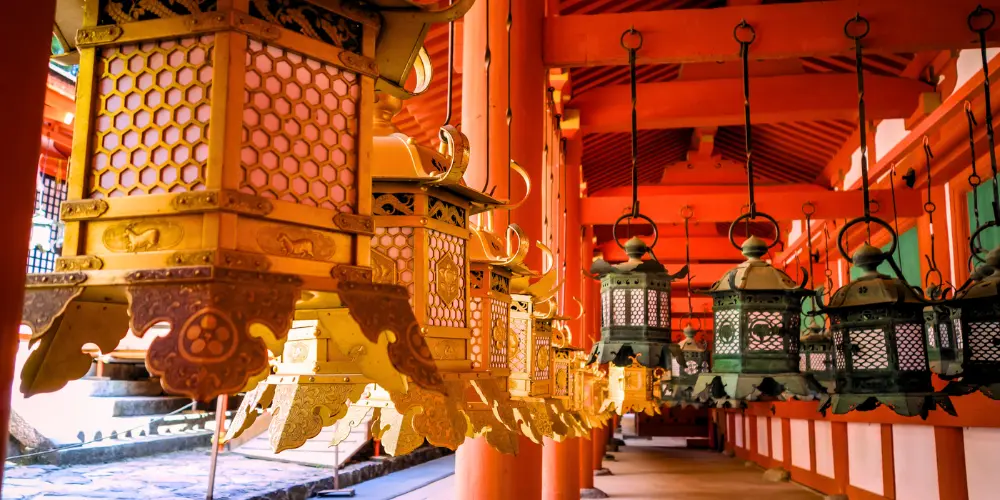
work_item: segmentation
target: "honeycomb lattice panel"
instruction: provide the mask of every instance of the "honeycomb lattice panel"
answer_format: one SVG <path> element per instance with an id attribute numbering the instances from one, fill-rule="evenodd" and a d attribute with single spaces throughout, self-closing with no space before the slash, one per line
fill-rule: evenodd
<path id="1" fill-rule="evenodd" d="M 833 334 L 834 340 L 834 353 L 836 369 L 840 371 L 846 370 L 846 357 L 844 351 L 847 347 L 844 343 L 844 333 L 840 330 L 834 330 Z"/>
<path id="2" fill-rule="evenodd" d="M 950 336 L 948 331 L 948 327 L 947 323 L 940 323 L 938 330 L 940 333 L 940 344 L 942 348 L 950 348 Z"/>
<path id="3" fill-rule="evenodd" d="M 937 339 L 936 328 L 933 324 L 927 325 L 927 339 L 928 347 L 932 349 L 937 348 Z"/>
<path id="4" fill-rule="evenodd" d="M 241 156 L 242 176 L 240 191 L 269 198 L 354 213 L 356 204 L 356 140 L 358 123 L 356 109 L 360 86 L 356 74 L 277 47 L 250 40 L 246 57 L 246 64 Z"/>
<path id="5" fill-rule="evenodd" d="M 953 319 L 953 327 L 955 332 L 956 346 L 956 350 L 963 350 L 964 342 L 964 334 L 961 321 L 958 319 Z"/>
<path id="6" fill-rule="evenodd" d="M 535 380 L 547 380 L 550 378 L 552 355 L 549 336 L 544 336 L 536 335 L 534 348 L 536 353 L 534 371 L 534 376 Z"/>
<path id="7" fill-rule="evenodd" d="M 780 329 L 782 318 L 780 313 L 776 312 L 754 311 L 748 314 L 748 327 L 749 333 L 748 337 L 749 349 L 756 351 L 780 351 L 784 350 L 784 346 L 783 339 L 780 333 Z"/>
<path id="8" fill-rule="evenodd" d="M 639 289 L 632 289 L 630 293 L 631 308 L 630 309 L 630 324 L 634 326 L 640 326 L 644 324 L 645 318 L 645 314 L 643 290 Z"/>
<path id="9" fill-rule="evenodd" d="M 1000 324 L 993 322 L 974 322 L 969 324 L 969 346 L 971 353 L 971 361 L 977 361 L 1000 362 L 1000 345 L 997 344 L 1000 339 Z"/>
<path id="10" fill-rule="evenodd" d="M 491 319 L 492 326 L 489 336 L 489 341 L 491 345 L 490 354 L 490 368 L 503 369 L 508 368 L 508 342 L 507 340 L 510 309 L 509 305 L 499 300 L 491 299 L 490 303 L 492 308 Z"/>
<path id="11" fill-rule="evenodd" d="M 465 249 L 466 241 L 459 237 L 433 230 L 428 230 L 429 247 L 428 288 L 428 307 L 429 324 L 434 326 L 465 327 L 467 323 L 465 304 L 465 290 L 467 279 L 465 271 Z M 455 266 L 450 271 L 441 267 L 447 260 Z M 455 288 L 454 298 L 448 300 L 449 294 L 445 288 Z M 456 277 L 449 274 L 457 271 Z"/>
<path id="12" fill-rule="evenodd" d="M 854 329 L 850 331 L 851 348 L 853 353 L 852 358 L 852 368 L 855 370 L 880 370 L 889 368 L 888 359 L 888 355 L 885 343 L 884 331 L 881 329 Z"/>
<path id="13" fill-rule="evenodd" d="M 385 255 L 395 262 L 398 279 L 398 284 L 406 286 L 410 296 L 410 302 L 413 303 L 414 286 L 413 229 L 408 227 L 377 227 L 371 243 L 372 249 Z"/>
<path id="14" fill-rule="evenodd" d="M 613 320 L 615 325 L 627 325 L 627 304 L 628 290 L 622 289 L 615 289 L 612 296 L 613 302 Z"/>
<path id="15" fill-rule="evenodd" d="M 659 316 L 659 304 L 657 290 L 646 290 L 647 294 L 647 303 L 648 325 L 652 327 L 660 327 Z M 670 325 L 663 325 L 667 329 Z"/>
<path id="16" fill-rule="evenodd" d="M 524 373 L 527 369 L 527 349 L 531 348 L 527 344 L 527 337 L 528 319 L 522 318 L 515 318 L 510 320 L 510 331 L 508 343 L 508 350 L 510 358 L 510 368 L 512 372 L 517 372 Z"/>
<path id="17" fill-rule="evenodd" d="M 808 353 L 810 366 L 810 371 L 827 371 L 831 368 L 828 365 L 827 355 L 822 353 Z"/>
<path id="18" fill-rule="evenodd" d="M 924 343 L 923 338 L 922 325 L 913 323 L 895 325 L 896 345 L 898 364 L 898 369 L 904 371 L 926 371 L 928 368 Z"/>
<path id="19" fill-rule="evenodd" d="M 99 198 L 205 190 L 205 168 L 209 150 L 207 129 L 211 111 L 210 96 L 213 71 L 213 35 L 104 48 L 98 57 L 97 116 L 94 124 L 93 153 L 88 183 L 91 198 Z"/>
<path id="20" fill-rule="evenodd" d="M 602 313 L 601 317 L 602 323 L 602 327 L 606 327 L 610 326 L 611 318 L 611 310 L 610 297 L 609 299 L 610 292 L 605 291 L 601 293 L 601 303 Z"/>
<path id="21" fill-rule="evenodd" d="M 659 293 L 660 301 L 659 306 L 660 324 L 662 328 L 670 328 L 671 300 L 669 290 L 661 290 Z"/>
<path id="22" fill-rule="evenodd" d="M 480 368 L 483 363 L 484 337 L 483 334 L 483 305 L 484 299 L 481 297 L 473 297 L 470 302 L 470 317 L 471 337 L 470 341 L 471 359 L 474 368 Z"/>
<path id="23" fill-rule="evenodd" d="M 740 350 L 739 321 L 739 313 L 736 309 L 716 311 L 714 316 L 715 332 L 715 354 L 737 354 Z"/>
<path id="24" fill-rule="evenodd" d="M 800 353 L 799 360 L 799 372 L 805 373 L 809 371 L 809 368 L 807 364 L 808 353 Z"/>

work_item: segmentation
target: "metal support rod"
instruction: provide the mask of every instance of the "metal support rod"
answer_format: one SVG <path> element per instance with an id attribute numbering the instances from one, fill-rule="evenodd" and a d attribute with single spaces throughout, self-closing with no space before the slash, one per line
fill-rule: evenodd
<path id="1" fill-rule="evenodd" d="M 228 405 L 228 395 L 222 395 L 217 398 L 215 430 L 215 438 L 212 444 L 211 457 L 206 500 L 213 500 L 214 496 L 214 490 L 218 456 L 221 446 L 221 438 L 224 432 L 225 418 Z"/>

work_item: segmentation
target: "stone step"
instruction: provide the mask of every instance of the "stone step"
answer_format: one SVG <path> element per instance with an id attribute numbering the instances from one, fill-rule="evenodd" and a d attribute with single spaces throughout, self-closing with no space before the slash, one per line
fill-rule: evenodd
<path id="1" fill-rule="evenodd" d="M 112 397 L 98 397 L 90 398 L 86 405 L 91 414 L 102 417 L 127 417 L 160 415 L 172 412 L 189 404 L 191 400 L 183 397 L 165 396 L 114 396 Z"/>
<path id="2" fill-rule="evenodd" d="M 76 394 L 94 397 L 123 397 L 136 396 L 155 397 L 163 395 L 163 391 L 158 378 L 148 378 L 137 380 L 115 380 L 104 377 L 90 377 L 69 382 L 66 388 Z"/>
<path id="3" fill-rule="evenodd" d="M 175 414 L 128 417 L 113 417 L 97 420 L 89 420 L 85 422 L 77 421 L 75 426 L 79 429 L 77 436 L 81 443 L 106 438 L 114 439 L 139 437 L 149 435 L 162 435 L 204 430 L 214 428 L 215 418 L 214 412 L 183 412 Z"/>
<path id="4" fill-rule="evenodd" d="M 76 447 L 64 449 L 51 453 L 46 459 L 37 462 L 63 466 L 72 465 L 105 463 L 172 452 L 211 446 L 213 430 L 200 430 L 184 433 L 160 435 L 152 435 L 128 439 L 106 439 Z"/>

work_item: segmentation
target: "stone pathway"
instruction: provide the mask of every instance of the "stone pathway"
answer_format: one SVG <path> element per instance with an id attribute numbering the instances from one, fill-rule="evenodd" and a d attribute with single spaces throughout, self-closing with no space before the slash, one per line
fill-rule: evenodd
<path id="1" fill-rule="evenodd" d="M 208 449 L 171 453 L 105 464 L 62 467 L 47 465 L 7 466 L 1 498 L 5 500 L 30 500 L 51 499 L 68 500 L 91 499 L 205 499 L 210 457 Z M 224 453 L 219 456 L 214 498 L 218 500 L 296 500 L 308 498 L 315 491 L 334 488 L 332 469 L 250 458 L 230 453 Z M 441 456 L 441 450 L 430 448 L 413 452 L 428 455 L 423 457 L 409 455 L 398 459 L 352 464 L 341 471 L 341 485 L 352 485 L 390 471 L 402 469 L 416 462 Z"/>

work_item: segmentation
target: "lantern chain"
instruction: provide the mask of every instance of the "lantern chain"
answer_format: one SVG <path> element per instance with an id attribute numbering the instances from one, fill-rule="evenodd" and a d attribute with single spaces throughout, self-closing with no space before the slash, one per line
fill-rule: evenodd
<path id="1" fill-rule="evenodd" d="M 631 216 L 636 218 L 640 213 L 638 195 L 638 176 L 637 161 L 638 149 L 637 116 L 636 106 L 637 100 L 636 54 L 641 47 L 643 42 L 643 38 L 640 32 L 633 27 L 622 34 L 621 45 L 628 51 L 630 81 L 631 103 L 631 162 L 632 202 L 633 200 Z M 638 38 L 638 42 L 636 46 L 630 46 L 626 44 L 625 39 L 629 34 Z"/>
<path id="2" fill-rule="evenodd" d="M 749 76 L 749 48 L 756 36 L 755 30 L 743 19 L 734 30 L 734 37 L 740 45 L 740 53 L 742 61 L 742 78 L 744 102 L 746 170 L 748 181 L 748 215 L 747 224 L 757 216 L 754 190 L 753 162 L 752 147 L 752 137 Z M 750 33 L 750 38 L 740 38 L 740 31 Z"/>
<path id="3" fill-rule="evenodd" d="M 863 52 L 861 40 L 866 37 L 871 28 L 867 19 L 857 13 L 853 19 L 848 21 L 844 28 L 845 35 L 854 40 L 855 44 L 855 57 L 858 88 L 858 108 L 860 151 L 860 160 L 864 209 L 864 218 L 867 228 L 867 242 L 871 240 L 871 223 L 867 143 L 867 121 L 866 114 L 863 63 Z M 861 24 L 864 28 L 861 33 L 851 34 L 850 29 L 853 23 Z"/>
<path id="4" fill-rule="evenodd" d="M 489 189 L 490 179 L 490 133 L 491 129 L 490 116 L 491 101 L 490 96 L 490 83 L 492 55 L 490 43 L 490 0 L 485 0 L 485 36 L 486 44 L 484 56 L 484 65 L 486 76 L 485 89 L 486 101 L 485 120 L 486 126 L 485 155 L 485 181 L 481 192 L 485 193 Z"/>
<path id="5" fill-rule="evenodd" d="M 893 212 L 893 223 L 896 233 L 899 234 L 897 207 L 897 200 L 894 185 L 894 181 L 896 174 L 896 164 L 894 161 L 890 166 L 890 183 L 889 181 Z M 901 252 L 897 257 L 901 268 L 904 264 L 903 263 L 902 255 Z"/>
<path id="6" fill-rule="evenodd" d="M 824 239 L 825 269 L 824 274 L 826 278 L 826 294 L 832 294 L 833 290 L 833 279 L 832 281 L 833 272 L 830 267 L 829 250 L 829 228 L 825 225 L 823 229 L 824 235 Z"/>
<path id="7" fill-rule="evenodd" d="M 685 268 L 690 270 L 690 239 L 689 224 L 690 220 L 693 216 L 693 210 L 690 206 L 686 206 L 681 209 L 681 216 L 684 221 L 685 257 Z M 693 276 L 689 271 L 686 276 L 687 292 L 688 320 L 690 326 L 694 319 L 694 314 L 692 298 L 692 284 Z M 702 326 L 699 319 L 697 330 L 700 331 Z"/>
<path id="8" fill-rule="evenodd" d="M 977 172 L 977 158 L 975 150 L 975 141 L 974 132 L 975 128 L 978 124 L 973 113 L 971 102 L 965 101 L 965 110 L 967 117 L 969 133 L 970 160 L 971 168 L 971 173 L 968 178 L 968 182 L 973 192 L 973 206 L 975 226 L 978 227 L 980 223 L 979 205 L 978 198 L 975 194 L 978 187 L 982 182 L 982 178 Z"/>
<path id="9" fill-rule="evenodd" d="M 448 29 L 448 74 L 447 72 L 446 114 L 444 120 L 445 127 L 450 124 L 453 113 L 453 88 L 454 66 L 455 23 L 455 21 L 450 21 Z M 453 2 L 449 0 L 449 5 Z"/>
<path id="10" fill-rule="evenodd" d="M 943 277 L 936 263 L 935 239 L 933 215 L 936 210 L 936 206 L 932 199 L 932 160 L 934 157 L 930 144 L 929 137 L 923 136 L 923 146 L 927 179 L 927 200 L 923 206 L 924 212 L 928 215 L 930 247 L 929 254 L 924 256 L 927 263 L 928 270 L 924 277 L 924 281 L 925 289 L 930 291 L 939 289 L 943 282 Z M 931 276 L 937 275 L 938 281 L 936 285 L 931 285 Z"/>
<path id="11" fill-rule="evenodd" d="M 507 198 L 511 199 L 511 170 L 509 166 L 512 161 L 512 129 L 513 113 L 511 103 L 511 70 L 512 64 L 511 37 L 513 21 L 512 14 L 512 5 L 515 0 L 508 0 L 508 8 L 506 24 L 507 38 L 507 107 L 506 114 L 507 136 L 508 167 L 507 172 L 508 176 L 507 181 Z"/>
<path id="12" fill-rule="evenodd" d="M 977 32 L 980 44 L 980 53 L 982 62 L 984 85 L 985 118 L 991 165 L 993 177 L 994 199 L 992 205 L 994 223 L 1000 223 L 1000 185 L 997 178 L 997 160 L 995 150 L 995 141 L 991 100 L 990 77 L 988 67 L 988 59 L 986 37 L 986 32 L 995 24 L 995 15 L 993 11 L 980 5 L 968 16 L 968 24 L 970 29 Z M 982 16 L 988 17 L 988 22 L 978 28 L 974 26 L 975 19 Z"/>

